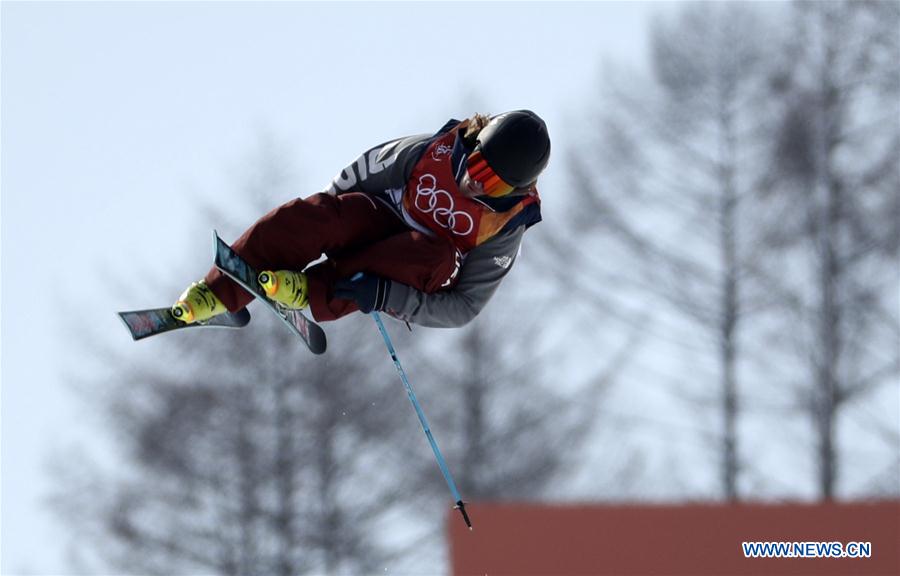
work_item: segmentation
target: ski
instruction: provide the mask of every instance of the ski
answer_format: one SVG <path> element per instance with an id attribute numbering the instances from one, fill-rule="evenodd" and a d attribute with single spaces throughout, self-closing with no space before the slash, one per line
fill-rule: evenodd
<path id="1" fill-rule="evenodd" d="M 129 330 L 133 339 L 137 341 L 151 336 L 184 328 L 200 327 L 241 328 L 249 323 L 250 315 L 246 308 L 236 313 L 227 313 L 216 316 L 205 322 L 201 323 L 189 324 L 175 318 L 171 313 L 170 307 L 153 309 L 118 312 L 119 316 Z"/>
<path id="2" fill-rule="evenodd" d="M 309 319 L 299 311 L 285 308 L 270 300 L 258 283 L 258 274 L 214 231 L 215 257 L 215 264 L 217 268 L 253 295 L 280 318 L 288 328 L 302 339 L 313 354 L 321 354 L 325 352 L 327 345 L 325 332 L 319 325 Z"/>

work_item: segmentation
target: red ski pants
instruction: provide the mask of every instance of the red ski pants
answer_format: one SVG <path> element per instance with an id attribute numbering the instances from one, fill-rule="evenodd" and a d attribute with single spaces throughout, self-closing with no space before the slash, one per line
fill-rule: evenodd
<path id="1" fill-rule="evenodd" d="M 317 321 L 333 320 L 357 310 L 355 302 L 333 298 L 333 282 L 360 272 L 370 273 L 403 283 L 426 293 L 432 293 L 442 288 L 453 275 L 459 258 L 456 249 L 449 240 L 428 236 L 410 228 L 386 206 L 362 193 L 350 193 L 337 196 L 320 193 L 305 199 L 296 199 L 273 210 L 257 221 L 232 244 L 233 249 L 256 270 L 301 270 L 324 253 L 328 259 L 308 269 L 310 311 Z M 254 297 L 213 267 L 205 277 L 207 284 L 231 312 L 235 312 L 248 304 Z"/>

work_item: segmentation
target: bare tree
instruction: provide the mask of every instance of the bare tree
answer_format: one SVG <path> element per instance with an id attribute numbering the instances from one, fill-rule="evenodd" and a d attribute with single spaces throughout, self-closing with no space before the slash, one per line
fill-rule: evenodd
<path id="1" fill-rule="evenodd" d="M 658 337 L 675 332 L 680 344 L 715 360 L 715 374 L 693 371 L 691 380 L 717 381 L 720 432 L 714 435 L 722 494 L 726 500 L 737 500 L 742 462 L 738 442 L 740 364 L 753 353 L 751 345 L 742 339 L 743 322 L 760 297 L 749 290 L 746 279 L 759 256 L 755 243 L 752 205 L 753 183 L 761 166 L 763 125 L 757 113 L 765 96 L 766 25 L 758 11 L 744 4 L 703 4 L 689 4 L 672 20 L 656 20 L 651 37 L 653 77 L 648 81 L 612 77 L 599 97 L 596 146 L 570 156 L 570 170 L 578 198 L 573 201 L 574 241 L 558 240 L 556 260 L 570 267 L 573 255 L 581 272 L 569 282 L 600 304 L 605 311 Z M 708 405 L 705 392 L 691 392 L 682 382 L 674 392 Z M 585 250 L 577 245 L 596 245 L 599 250 Z"/>
<path id="2" fill-rule="evenodd" d="M 803 385 L 796 389 L 800 403 L 813 421 L 817 443 L 818 491 L 825 500 L 837 496 L 840 454 L 837 435 L 840 416 L 900 375 L 897 287 L 897 252 L 900 247 L 900 170 L 897 163 L 900 151 L 900 5 L 893 2 L 797 3 L 793 7 L 793 34 L 771 84 L 779 98 L 780 126 L 775 138 L 774 177 L 765 199 L 779 213 L 768 234 L 769 244 L 781 254 L 776 264 L 786 292 L 781 311 L 793 329 L 779 328 L 780 339 L 797 353 L 809 369 Z"/>
<path id="3" fill-rule="evenodd" d="M 105 537 L 99 539 L 111 566 L 155 573 L 187 573 L 199 570 L 225 574 L 371 571 L 389 555 L 372 536 L 371 527 L 399 495 L 388 482 L 372 482 L 366 451 L 385 452 L 392 425 L 384 406 L 388 379 L 371 369 L 372 347 L 359 336 L 359 330 L 334 330 L 333 356 L 313 361 L 277 323 L 262 323 L 255 330 L 266 329 L 255 339 L 246 332 L 209 340 L 196 333 L 186 346 L 201 359 L 185 376 L 155 375 L 157 367 L 138 380 L 117 379 L 108 404 L 118 439 L 127 449 L 133 473 L 118 474 L 102 482 L 103 489 L 83 502 L 83 513 Z"/>

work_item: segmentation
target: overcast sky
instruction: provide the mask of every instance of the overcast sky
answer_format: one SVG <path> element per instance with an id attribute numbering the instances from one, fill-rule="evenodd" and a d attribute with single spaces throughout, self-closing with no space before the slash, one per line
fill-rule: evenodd
<path id="1" fill-rule="evenodd" d="M 191 229 L 188 214 L 179 210 L 188 194 L 226 200 L 264 134 L 288 150 L 303 188 L 295 192 L 302 197 L 323 188 L 335 173 L 366 148 L 395 136 L 437 130 L 449 117 L 465 117 L 476 110 L 460 109 L 460 101 L 481 102 L 489 113 L 531 107 L 547 119 L 558 152 L 576 144 L 580 120 L 604 58 L 632 67 L 644 62 L 647 15 L 672 6 L 635 3 L 286 3 L 264 4 L 222 3 L 2 3 L 2 390 L 2 574 L 70 574 L 65 548 L 66 535 L 44 504 L 52 482 L 47 465 L 53 454 L 87 446 L 103 451 L 84 404 L 73 394 L 69 376 L 90 377 L 104 359 L 84 356 L 71 323 L 90 322 L 113 352 L 146 358 L 157 350 L 152 342 L 133 343 L 113 313 L 117 310 L 168 305 L 187 282 L 186 269 L 201 277 L 209 261 L 209 238 Z M 551 164 L 543 186 L 546 211 L 553 211 L 552 184 L 562 184 L 561 163 Z M 111 277 L 124 285 L 134 289 L 111 289 Z M 168 261 L 178 273 L 167 276 Z M 247 214 L 246 225 L 260 214 Z"/>

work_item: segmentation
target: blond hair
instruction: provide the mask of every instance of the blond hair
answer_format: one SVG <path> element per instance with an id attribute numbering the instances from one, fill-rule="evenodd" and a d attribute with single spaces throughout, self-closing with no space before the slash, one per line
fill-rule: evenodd
<path id="1" fill-rule="evenodd" d="M 469 146 L 474 146 L 478 135 L 485 126 L 490 122 L 491 118 L 487 115 L 476 113 L 472 117 L 465 121 L 466 125 L 463 137 L 466 142 Z"/>

